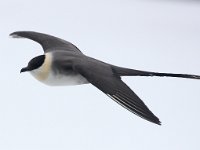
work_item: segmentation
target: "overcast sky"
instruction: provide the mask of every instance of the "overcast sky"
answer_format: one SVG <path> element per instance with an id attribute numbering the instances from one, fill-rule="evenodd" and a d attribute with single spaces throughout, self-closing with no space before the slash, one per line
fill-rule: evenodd
<path id="1" fill-rule="evenodd" d="M 12 39 L 8 37 L 9 33 L 20 30 L 30 30 L 42 32 L 54 35 L 74 43 L 85 54 L 115 65 L 151 71 L 181 73 L 200 74 L 200 1 L 178 0 L 174 1 L 156 0 L 109 0 L 94 1 L 90 0 L 78 1 L 57 0 L 53 2 L 48 0 L 34 0 L 30 1 L 24 0 L 7 0 L 0 3 L 0 42 L 1 91 L 0 100 L 0 150 L 7 150 L 121 150 L 200 150 L 200 128 L 200 81 L 174 78 L 144 77 L 128 77 L 122 78 L 161 120 L 162 126 L 150 123 L 134 115 L 117 104 L 104 94 L 91 85 L 59 87 L 49 87 L 38 82 L 28 73 L 20 74 L 20 69 L 26 66 L 31 58 L 44 53 L 37 43 L 24 39 Z"/>

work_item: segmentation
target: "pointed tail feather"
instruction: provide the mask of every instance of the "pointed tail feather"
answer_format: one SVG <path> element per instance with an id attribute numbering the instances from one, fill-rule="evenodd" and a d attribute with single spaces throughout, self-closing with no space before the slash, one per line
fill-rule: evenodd
<path id="1" fill-rule="evenodd" d="M 176 77 L 181 78 L 196 79 L 200 79 L 200 76 L 199 75 L 183 74 L 167 73 L 162 73 L 154 72 L 144 71 L 131 69 L 118 67 L 113 67 L 114 72 L 118 74 L 120 76 L 152 76 L 167 77 Z"/>

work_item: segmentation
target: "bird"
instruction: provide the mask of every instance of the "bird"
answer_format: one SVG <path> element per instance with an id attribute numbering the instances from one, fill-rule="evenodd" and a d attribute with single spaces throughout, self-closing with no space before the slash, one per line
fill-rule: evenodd
<path id="1" fill-rule="evenodd" d="M 152 113 L 152 112 L 146 105 L 131 89 L 127 84 L 122 81 L 122 76 L 151 76 L 170 77 L 174 77 L 194 79 L 200 79 L 200 75 L 182 74 L 168 73 L 164 73 L 145 71 L 139 70 L 116 66 L 96 59 L 88 56 L 84 54 L 73 44 L 67 41 L 57 37 L 50 35 L 33 31 L 17 31 L 10 34 L 11 37 L 16 38 L 26 38 L 34 41 L 40 44 L 44 50 L 43 54 L 35 57 L 29 61 L 27 66 L 21 69 L 20 73 L 24 72 L 28 72 L 39 81 L 47 85 L 54 86 L 63 86 L 72 85 L 91 84 L 104 93 L 120 105 L 128 110 L 134 114 L 148 121 L 156 124 L 161 126 L 161 122 L 157 116 Z"/>

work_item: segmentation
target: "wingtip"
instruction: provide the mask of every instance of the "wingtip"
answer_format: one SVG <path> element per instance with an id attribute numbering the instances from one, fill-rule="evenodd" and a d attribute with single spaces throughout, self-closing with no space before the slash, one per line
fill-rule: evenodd
<path id="1" fill-rule="evenodd" d="M 156 118 L 154 122 L 155 124 L 160 125 L 162 124 L 158 117 L 155 116 Z"/>
<path id="2" fill-rule="evenodd" d="M 161 126 L 162 124 L 159 120 L 156 124 Z"/>
<path id="3" fill-rule="evenodd" d="M 9 37 L 16 38 L 24 38 L 24 34 L 30 33 L 34 33 L 34 31 L 16 31 L 14 32 L 9 34 Z"/>
<path id="4" fill-rule="evenodd" d="M 158 125 L 162 125 L 162 124 L 158 117 L 156 117 L 153 113 L 153 118 L 151 119 L 146 119 L 149 121 Z"/>
<path id="5" fill-rule="evenodd" d="M 9 37 L 14 38 L 22 38 L 22 37 L 18 35 L 18 32 L 14 32 L 10 34 L 9 33 Z"/>
<path id="6" fill-rule="evenodd" d="M 162 124 L 160 120 L 156 117 L 156 119 L 154 120 L 147 120 L 150 121 L 152 123 L 156 124 L 161 126 Z"/>

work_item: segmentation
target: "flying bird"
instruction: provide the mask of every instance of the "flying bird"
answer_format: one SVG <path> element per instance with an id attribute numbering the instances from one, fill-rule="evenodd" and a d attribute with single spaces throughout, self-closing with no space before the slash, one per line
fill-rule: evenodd
<path id="1" fill-rule="evenodd" d="M 30 31 L 17 31 L 9 35 L 15 38 L 27 38 L 39 43 L 42 47 L 44 51 L 44 54 L 33 58 L 29 62 L 27 66 L 21 69 L 21 72 L 30 72 L 36 79 L 45 84 L 53 86 L 68 85 L 75 85 L 86 84 L 90 83 L 99 89 L 116 102 L 131 112 L 146 120 L 156 124 L 161 125 L 159 118 L 154 115 L 140 98 L 121 80 L 121 76 L 146 76 L 175 77 L 196 79 L 200 79 L 200 76 L 196 75 L 183 74 L 163 73 L 144 71 L 115 66 L 93 58 L 85 55 L 74 45 L 71 43 L 62 39 L 46 34 Z"/>

